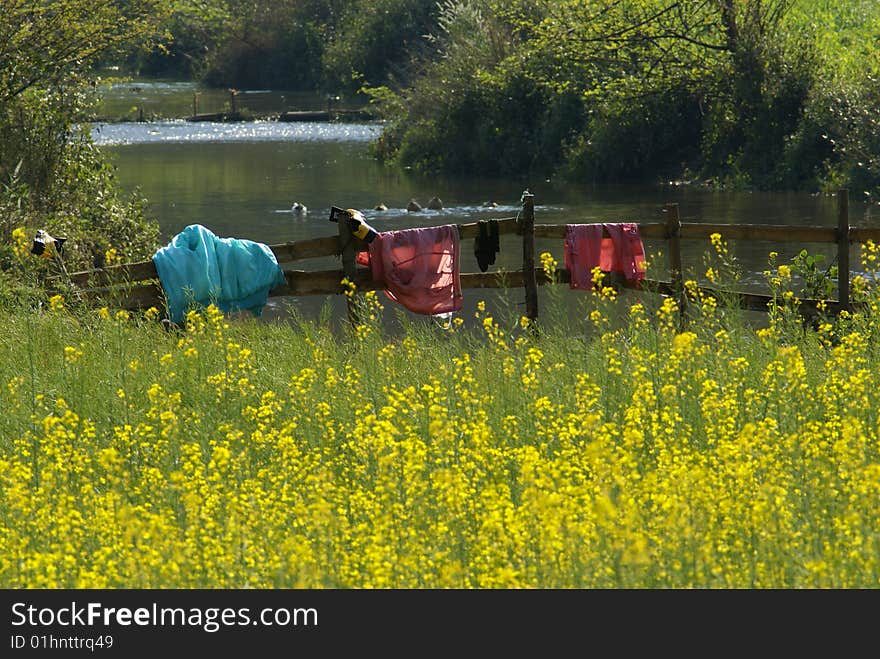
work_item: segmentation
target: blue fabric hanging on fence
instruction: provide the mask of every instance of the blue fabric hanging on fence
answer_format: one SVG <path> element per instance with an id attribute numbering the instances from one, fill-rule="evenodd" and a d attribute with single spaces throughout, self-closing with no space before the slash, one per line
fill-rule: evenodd
<path id="1" fill-rule="evenodd" d="M 271 289 L 285 282 L 285 277 L 272 251 L 267 245 L 243 239 L 220 238 L 201 224 L 188 226 L 174 237 L 170 243 L 156 252 L 152 258 L 166 297 L 170 321 L 181 324 L 190 306 L 204 307 L 212 303 L 225 312 L 248 310 L 259 317 Z"/>

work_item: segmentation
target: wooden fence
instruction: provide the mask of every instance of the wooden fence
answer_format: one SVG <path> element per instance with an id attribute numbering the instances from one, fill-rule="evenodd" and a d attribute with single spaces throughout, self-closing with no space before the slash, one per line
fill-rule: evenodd
<path id="1" fill-rule="evenodd" d="M 664 206 L 665 222 L 637 223 L 642 239 L 665 239 L 668 256 L 668 280 L 645 279 L 640 288 L 677 298 L 683 310 L 685 302 L 681 242 L 685 240 L 706 240 L 716 232 L 726 240 L 762 240 L 777 243 L 828 243 L 837 245 L 838 298 L 827 302 L 827 311 L 834 313 L 850 308 L 850 245 L 869 241 L 880 242 L 880 228 L 862 228 L 849 226 L 848 190 L 839 190 L 836 227 L 739 224 L 681 223 L 677 203 Z M 344 294 L 343 277 L 352 281 L 359 291 L 379 290 L 383 284 L 372 280 L 368 269 L 356 266 L 357 252 L 367 250 L 366 243 L 354 236 L 346 223 L 341 221 L 336 235 L 269 245 L 284 272 L 286 282 L 270 291 L 269 296 L 299 296 Z M 516 271 L 461 272 L 461 288 L 524 288 L 525 315 L 533 320 L 538 318 L 538 285 L 570 283 L 570 272 L 560 267 L 552 277 L 535 265 L 535 238 L 564 239 L 566 224 L 535 224 L 534 195 L 524 192 L 518 216 L 498 219 L 499 235 L 514 234 L 522 236 L 522 268 Z M 164 297 L 155 266 L 151 260 L 70 274 L 70 281 L 87 299 L 125 309 L 164 308 Z M 721 290 L 708 286 L 699 286 L 704 295 L 734 297 L 744 309 L 766 311 L 772 300 L 771 295 Z M 299 260 L 333 256 L 341 258 L 341 268 L 315 271 L 297 270 L 286 266 Z M 478 237 L 479 224 L 475 222 L 457 225 L 461 240 Z M 818 300 L 802 299 L 802 309 L 814 309 Z M 349 303 L 350 317 L 354 313 Z"/>

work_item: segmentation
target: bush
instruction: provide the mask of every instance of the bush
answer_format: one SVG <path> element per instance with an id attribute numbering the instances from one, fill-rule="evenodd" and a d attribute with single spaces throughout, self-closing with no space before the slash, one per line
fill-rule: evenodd
<path id="1" fill-rule="evenodd" d="M 58 274 L 55 262 L 30 255 L 30 247 L 38 229 L 47 230 L 52 236 L 66 238 L 63 248 L 63 262 L 68 272 L 107 265 L 108 251 L 112 260 L 145 260 L 156 250 L 159 233 L 158 223 L 145 215 L 145 200 L 135 195 L 125 198 L 117 187 L 112 169 L 90 137 L 88 125 L 75 123 L 88 103 L 88 96 L 82 89 L 56 89 L 48 93 L 27 93 L 0 108 L 0 240 L 6 247 L 0 251 L 0 268 L 4 273 L 4 288 L 33 285 L 44 275 Z"/>
<path id="2" fill-rule="evenodd" d="M 612 182 L 677 177 L 682 171 L 699 166 L 699 149 L 702 121 L 698 100 L 692 93 L 673 91 L 649 97 L 638 103 L 617 102 L 603 106 L 595 113 L 575 144 L 567 153 L 561 173 L 567 178 L 599 182 Z"/>
<path id="3" fill-rule="evenodd" d="M 436 14 L 437 3 L 432 0 L 361 0 L 352 2 L 333 27 L 332 44 L 323 52 L 323 68 L 326 78 L 325 85 L 332 91 L 338 89 L 348 92 L 357 91 L 363 81 L 373 85 L 383 84 L 394 78 L 406 78 L 411 61 L 425 50 L 424 34 L 430 29 Z"/>

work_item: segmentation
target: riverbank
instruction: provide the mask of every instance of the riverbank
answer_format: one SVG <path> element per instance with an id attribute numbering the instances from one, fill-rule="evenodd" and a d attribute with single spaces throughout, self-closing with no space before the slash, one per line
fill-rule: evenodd
<path id="1" fill-rule="evenodd" d="M 195 81 L 136 78 L 122 82 L 116 82 L 103 86 L 100 91 L 100 101 L 91 118 L 92 123 L 148 122 L 181 120 L 218 122 L 265 121 L 337 121 L 354 122 L 376 120 L 377 116 L 371 107 L 360 101 L 308 92 L 261 89 L 225 89 L 205 87 Z"/>
<path id="2" fill-rule="evenodd" d="M 193 122 L 241 122 L 256 121 L 299 122 L 338 122 L 359 123 L 378 120 L 377 115 L 367 109 L 342 109 L 326 111 L 316 110 L 289 110 L 278 113 L 257 113 L 245 110 L 235 111 L 222 111 L 196 114 L 179 117 L 163 115 L 155 112 L 148 115 L 140 107 L 129 114 L 113 117 L 95 115 L 90 118 L 89 123 L 139 123 L 182 120 Z"/>

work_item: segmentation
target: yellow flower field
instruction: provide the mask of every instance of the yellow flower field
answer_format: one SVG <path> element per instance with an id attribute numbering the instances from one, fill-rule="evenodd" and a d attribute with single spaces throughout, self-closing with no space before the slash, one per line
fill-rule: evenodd
<path id="1" fill-rule="evenodd" d="M 225 319 L 216 308 L 191 313 L 185 331 L 166 333 L 149 313 L 75 312 L 60 299 L 38 312 L 2 312 L 0 376 L 0 585 L 9 588 L 869 588 L 880 587 L 880 343 L 876 295 L 865 285 L 859 309 L 815 329 L 799 325 L 781 306 L 764 327 L 751 327 L 739 312 L 692 294 L 684 324 L 673 300 L 590 294 L 580 327 L 533 329 L 527 321 L 504 322 L 481 304 L 474 321 L 446 328 L 413 322 L 400 336 L 386 336 L 374 318 L 344 337 L 306 320 L 287 325 Z M 367 319 L 381 304 L 372 292 L 363 297 Z"/>

